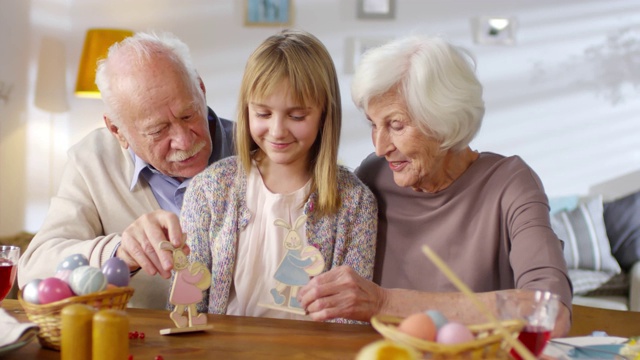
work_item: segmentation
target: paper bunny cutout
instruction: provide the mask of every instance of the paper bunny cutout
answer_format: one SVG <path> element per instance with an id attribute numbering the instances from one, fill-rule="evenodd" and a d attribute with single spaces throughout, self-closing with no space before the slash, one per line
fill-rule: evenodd
<path id="1" fill-rule="evenodd" d="M 175 274 L 169 299 L 170 303 L 175 305 L 175 309 L 171 312 L 170 317 L 178 328 L 191 327 L 199 325 L 206 325 L 208 317 L 204 314 L 198 314 L 196 304 L 203 300 L 203 291 L 209 288 L 211 284 L 211 274 L 204 264 L 197 262 L 189 263 L 188 258 L 182 250 L 182 246 L 175 248 L 169 241 L 162 241 L 159 249 L 172 251 L 173 257 Z M 188 318 L 183 315 L 186 309 L 188 312 Z"/>
<path id="2" fill-rule="evenodd" d="M 288 230 L 283 242 L 284 247 L 287 251 L 274 275 L 276 282 L 276 286 L 269 291 L 272 296 L 275 304 L 293 309 L 302 310 L 296 296 L 300 287 L 308 283 L 310 275 L 316 275 L 322 272 L 324 268 L 324 260 L 321 254 L 315 247 L 311 246 L 303 247 L 303 243 L 298 231 L 307 220 L 307 215 L 302 215 L 295 220 L 293 226 L 281 219 L 276 219 L 274 225 L 284 228 Z M 286 299 L 284 292 L 289 287 L 289 295 L 288 303 L 284 304 Z"/>

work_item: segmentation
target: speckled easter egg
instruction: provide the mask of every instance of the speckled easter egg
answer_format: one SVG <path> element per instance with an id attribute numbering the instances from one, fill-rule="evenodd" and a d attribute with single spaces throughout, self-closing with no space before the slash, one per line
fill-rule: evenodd
<path id="1" fill-rule="evenodd" d="M 448 323 L 448 319 L 439 311 L 435 310 L 429 310 L 425 312 L 430 318 L 431 318 L 435 325 L 438 332 L 441 329 L 444 324 Z"/>
<path id="2" fill-rule="evenodd" d="M 448 344 L 457 344 L 466 342 L 474 340 L 475 338 L 471 332 L 467 327 L 462 324 L 454 322 L 449 322 L 443 326 L 437 334 L 436 339 L 437 343 Z"/>
<path id="3" fill-rule="evenodd" d="M 130 278 L 129 268 L 125 261 L 117 257 L 114 257 L 107 260 L 103 265 L 101 269 L 107 280 L 108 284 L 112 284 L 121 287 L 128 286 Z"/>
<path id="4" fill-rule="evenodd" d="M 67 283 L 60 279 L 53 277 L 42 279 L 37 288 L 38 292 L 38 298 L 40 304 L 46 304 L 57 301 L 65 299 L 74 295 L 71 289 Z"/>
<path id="5" fill-rule="evenodd" d="M 38 286 L 43 279 L 34 279 L 26 284 L 22 291 L 22 297 L 24 301 L 35 304 L 40 304 L 40 301 L 38 297 Z"/>
<path id="6" fill-rule="evenodd" d="M 66 257 L 63 261 L 58 264 L 56 271 L 57 272 L 61 270 L 73 270 L 77 268 L 77 267 L 89 265 L 88 259 L 82 254 L 73 254 Z"/>
<path id="7" fill-rule="evenodd" d="M 95 292 L 105 290 L 107 285 L 107 279 L 100 269 L 88 266 L 80 266 L 72 271 L 69 280 L 70 287 L 76 295 L 84 295 Z"/>

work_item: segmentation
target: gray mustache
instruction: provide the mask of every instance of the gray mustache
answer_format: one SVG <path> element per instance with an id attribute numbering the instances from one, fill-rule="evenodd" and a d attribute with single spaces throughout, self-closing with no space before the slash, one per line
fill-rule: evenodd
<path id="1" fill-rule="evenodd" d="M 204 141 L 203 141 L 194 145 L 191 149 L 185 150 L 178 150 L 170 155 L 168 156 L 167 160 L 171 162 L 179 162 L 187 159 L 193 156 L 203 149 L 206 145 Z"/>

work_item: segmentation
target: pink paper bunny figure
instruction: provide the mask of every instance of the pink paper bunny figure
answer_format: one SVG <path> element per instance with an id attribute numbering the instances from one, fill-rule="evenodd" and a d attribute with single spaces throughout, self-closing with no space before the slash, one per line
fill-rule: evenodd
<path id="1" fill-rule="evenodd" d="M 198 262 L 190 263 L 181 248 L 174 248 L 170 242 L 164 241 L 160 243 L 160 248 L 164 250 L 172 251 L 173 255 L 175 273 L 172 287 L 169 299 L 170 303 L 175 305 L 175 309 L 171 312 L 170 317 L 178 328 L 189 327 L 200 325 L 206 325 L 208 317 L 204 314 L 198 314 L 196 304 L 202 300 L 203 296 L 203 291 L 210 287 L 211 278 L 211 274 L 204 264 Z M 184 311 L 188 309 L 188 318 L 183 315 Z"/>

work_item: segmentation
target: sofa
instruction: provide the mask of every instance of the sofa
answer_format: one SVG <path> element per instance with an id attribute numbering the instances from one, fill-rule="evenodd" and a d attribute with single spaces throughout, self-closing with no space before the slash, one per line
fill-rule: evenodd
<path id="1" fill-rule="evenodd" d="M 640 170 L 590 186 L 587 195 L 573 195 L 558 197 L 550 197 L 551 225 L 558 236 L 564 243 L 564 253 L 574 289 L 574 304 L 618 310 L 640 311 Z"/>

